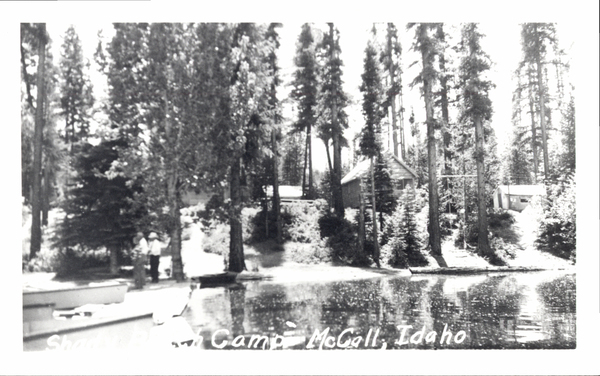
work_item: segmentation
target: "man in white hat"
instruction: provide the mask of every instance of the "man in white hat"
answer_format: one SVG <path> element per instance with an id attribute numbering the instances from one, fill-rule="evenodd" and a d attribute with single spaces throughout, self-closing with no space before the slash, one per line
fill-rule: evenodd
<path id="1" fill-rule="evenodd" d="M 148 237 L 150 241 L 148 253 L 150 257 L 150 272 L 152 280 L 152 283 L 158 283 L 159 279 L 159 269 L 158 271 L 159 266 L 161 250 L 161 243 L 156 233 L 152 231 Z"/>

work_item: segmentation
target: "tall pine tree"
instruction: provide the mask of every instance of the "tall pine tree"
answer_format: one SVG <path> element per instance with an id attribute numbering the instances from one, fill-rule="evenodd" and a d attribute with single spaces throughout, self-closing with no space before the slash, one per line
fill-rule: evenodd
<path id="1" fill-rule="evenodd" d="M 370 41 L 365 49 L 364 68 L 360 90 L 363 94 L 362 109 L 363 115 L 365 119 L 365 125 L 362 131 L 360 143 L 361 154 L 370 159 L 370 175 L 372 215 L 373 227 L 374 260 L 378 267 L 380 266 L 379 257 L 378 230 L 376 210 L 377 208 L 375 181 L 375 170 L 374 161 L 381 152 L 381 147 L 379 137 L 381 124 L 384 114 L 382 103 L 383 101 L 383 89 L 381 84 L 379 68 L 377 58 L 377 52 Z"/>
<path id="2" fill-rule="evenodd" d="M 315 53 L 316 45 L 312 33 L 312 27 L 307 23 L 302 26 L 301 34 L 298 39 L 296 54 L 294 61 L 297 70 L 294 72 L 293 89 L 290 95 L 293 100 L 297 103 L 298 111 L 298 118 L 294 125 L 296 131 L 304 131 L 306 135 L 302 184 L 303 197 L 308 198 L 313 198 L 314 194 L 312 159 L 312 132 L 316 119 L 316 111 L 318 91 L 318 70 Z M 308 182 L 306 182 L 306 174 L 308 168 Z"/>
<path id="3" fill-rule="evenodd" d="M 435 65 L 435 58 L 438 52 L 438 43 L 433 33 L 437 30 L 438 24 L 433 24 L 422 23 L 414 25 L 415 31 L 415 40 L 413 49 L 421 54 L 422 69 L 419 75 L 412 84 L 422 83 L 422 92 L 425 104 L 427 131 L 428 181 L 429 199 L 429 219 L 428 226 L 430 251 L 434 255 L 441 255 L 441 237 L 439 221 L 439 197 L 437 177 L 437 165 L 435 132 L 439 125 L 434 116 L 434 107 L 433 88 L 439 77 L 439 73 Z"/>
<path id="4" fill-rule="evenodd" d="M 475 126 L 475 157 L 477 169 L 477 177 L 478 229 L 478 251 L 480 255 L 490 257 L 493 253 L 489 244 L 486 206 L 487 198 L 485 187 L 484 135 L 483 122 L 491 120 L 492 106 L 489 96 L 489 91 L 494 85 L 484 77 L 491 65 L 489 58 L 482 49 L 480 43 L 482 35 L 478 30 L 477 24 L 470 23 L 463 26 L 461 45 L 463 56 L 460 65 L 460 85 L 462 89 L 461 104 L 462 109 L 460 118 L 461 122 Z"/>

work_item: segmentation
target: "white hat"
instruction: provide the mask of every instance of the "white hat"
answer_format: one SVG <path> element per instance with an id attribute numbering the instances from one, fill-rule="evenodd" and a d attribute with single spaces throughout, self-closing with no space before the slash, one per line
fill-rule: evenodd
<path id="1" fill-rule="evenodd" d="M 158 237 L 156 233 L 155 232 L 151 232 L 149 235 L 149 239 L 157 239 Z"/>

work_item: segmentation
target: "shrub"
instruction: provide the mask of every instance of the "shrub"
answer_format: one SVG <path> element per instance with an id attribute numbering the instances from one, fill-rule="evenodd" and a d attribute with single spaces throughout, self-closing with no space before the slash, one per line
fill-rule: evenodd
<path id="1" fill-rule="evenodd" d="M 274 212 L 270 209 L 266 214 L 264 210 L 261 210 L 250 220 L 252 225 L 251 230 L 250 243 L 265 241 L 271 239 L 276 239 L 276 217 Z M 282 224 L 282 237 L 285 239 L 290 239 L 289 231 L 285 231 L 292 223 L 292 215 L 287 211 L 281 211 L 280 215 Z M 266 229 L 266 218 L 268 222 L 269 233 L 267 238 Z"/>
<path id="2" fill-rule="evenodd" d="M 312 204 L 306 203 L 295 203 L 284 206 L 284 211 L 291 219 L 291 223 L 284 228 L 284 236 L 294 242 L 309 243 L 313 243 L 318 242 L 321 237 L 319 229 L 318 221 L 321 215 L 321 210 L 325 205 L 323 200 L 315 200 Z"/>
<path id="3" fill-rule="evenodd" d="M 324 237 L 329 237 L 335 235 L 341 227 L 345 225 L 346 219 L 340 218 L 336 215 L 332 213 L 327 213 L 318 219 L 318 223 L 321 237 L 326 238 Z"/>
<path id="4" fill-rule="evenodd" d="M 512 214 L 507 211 L 501 211 L 495 211 L 488 214 L 488 224 L 490 228 L 495 228 L 508 227 L 516 222 Z"/>
<path id="5" fill-rule="evenodd" d="M 47 248 L 42 247 L 33 259 L 28 260 L 29 254 L 24 254 L 22 264 L 23 262 L 23 271 L 36 272 L 53 272 L 57 263 L 56 252 Z"/>
<path id="6" fill-rule="evenodd" d="M 319 242 L 307 244 L 297 243 L 291 243 L 286 247 L 286 251 L 289 255 L 290 260 L 298 263 L 307 264 L 320 264 L 332 262 L 332 252 L 331 248 L 327 247 L 325 240 L 320 240 Z"/>
<path id="7" fill-rule="evenodd" d="M 109 267 L 109 255 L 105 252 L 100 253 L 93 251 L 77 251 L 70 247 L 69 247 L 56 253 L 56 261 L 55 266 L 56 278 L 72 277 L 83 271 L 85 269 L 95 267 Z"/>
<path id="8" fill-rule="evenodd" d="M 395 210 L 388 221 L 384 230 L 385 235 L 388 240 L 386 244 L 382 247 L 382 260 L 393 267 L 401 268 L 405 268 L 409 266 L 423 266 L 428 264 L 427 260 L 421 252 L 422 244 L 421 240 L 418 235 L 418 231 L 417 224 L 415 220 L 414 206 L 415 198 L 408 194 L 403 196 Z"/>
<path id="9" fill-rule="evenodd" d="M 326 238 L 326 245 L 331 248 L 332 256 L 336 259 L 348 264 L 355 266 L 365 266 L 371 264 L 371 258 L 369 257 L 367 248 L 360 250 L 357 233 L 358 229 L 356 225 L 346 219 L 340 218 L 331 213 L 326 212 L 319 218 L 318 223 L 321 237 Z"/>
<path id="10" fill-rule="evenodd" d="M 229 250 L 230 232 L 230 228 L 228 224 L 215 220 L 208 222 L 208 226 L 204 227 L 204 231 L 203 248 L 204 252 L 217 254 L 221 255 L 228 254 Z"/>
<path id="11" fill-rule="evenodd" d="M 541 221 L 539 234 L 536 243 L 540 249 L 547 251 L 557 256 L 575 261 L 576 253 L 576 183 L 573 176 L 567 176 L 566 178 L 548 186 L 548 199 L 543 211 L 543 217 Z"/>

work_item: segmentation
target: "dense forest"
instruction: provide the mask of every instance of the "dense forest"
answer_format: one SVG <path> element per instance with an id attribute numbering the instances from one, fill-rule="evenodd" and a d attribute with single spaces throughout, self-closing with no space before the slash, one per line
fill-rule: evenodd
<path id="1" fill-rule="evenodd" d="M 69 27 L 60 38 L 47 32 L 45 24 L 21 24 L 20 58 L 21 76 L 21 162 L 24 223 L 30 218 L 29 248 L 23 254 L 24 270 L 49 269 L 66 273 L 89 266 L 91 258 L 107 264 L 115 275 L 121 265 L 131 262 L 132 239 L 138 231 L 163 233 L 172 257 L 174 279 L 185 279 L 181 250 L 188 214 L 208 235 L 202 251 L 223 253 L 228 271 L 245 271 L 244 246 L 272 239 L 281 250 L 286 242 L 304 243 L 302 260 L 315 263 L 330 259 L 353 265 L 402 268 L 427 264 L 427 255 L 443 258 L 442 243 L 451 240 L 495 265 L 505 264 L 509 240 L 491 230 L 512 221 L 510 211 L 494 208 L 493 198 L 499 186 L 541 185 L 546 193 L 533 202 L 540 211 L 536 248 L 573 261 L 576 255 L 575 172 L 575 100 L 568 55 L 561 44 L 557 24 L 527 23 L 520 25 L 521 55 L 512 72 L 512 124 L 504 124 L 501 131 L 509 134 L 508 146 L 499 151 L 497 127 L 492 127 L 495 106 L 492 100 L 494 63 L 486 51 L 480 24 L 373 24 L 364 47 L 360 85 L 354 93 L 345 90 L 346 73 L 340 41 L 344 36 L 334 24 L 305 24 L 298 28 L 290 77 L 282 78 L 280 24 L 228 23 L 158 23 L 114 24 L 110 39 L 99 33 L 93 56 L 84 53 L 75 26 Z M 369 168 L 361 181 L 360 202 L 355 208 L 346 203 L 342 180 L 361 162 Z M 397 161 L 415 174 L 409 185 L 397 181 L 389 161 Z M 195 208 L 186 208 L 183 197 L 190 192 L 209 194 L 210 199 Z M 279 187 L 298 186 L 301 196 L 283 206 Z M 315 143 L 324 148 L 325 169 L 315 169 Z M 97 95 L 91 77 L 102 77 L 103 96 Z M 52 43 L 60 43 L 60 56 L 53 56 Z M 55 219 L 53 232 L 48 231 L 52 212 Z M 418 102 L 407 97 L 415 92 Z"/>

